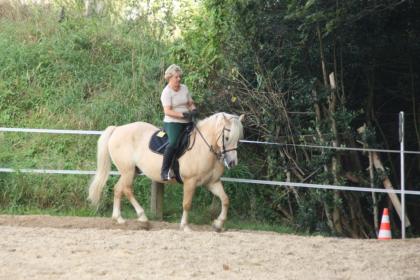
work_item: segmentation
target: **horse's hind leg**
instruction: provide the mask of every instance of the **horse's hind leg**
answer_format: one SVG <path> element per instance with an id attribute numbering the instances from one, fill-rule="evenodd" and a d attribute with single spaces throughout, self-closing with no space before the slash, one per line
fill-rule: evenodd
<path id="1" fill-rule="evenodd" d="M 125 222 L 121 215 L 121 199 L 124 192 L 123 192 L 126 187 L 131 185 L 133 181 L 134 174 L 128 173 L 124 173 L 120 171 L 121 175 L 121 176 L 118 181 L 114 188 L 114 200 L 112 218 L 116 220 L 118 222 L 117 223 L 121 224 Z"/>
<path id="2" fill-rule="evenodd" d="M 213 228 L 218 232 L 222 231 L 224 223 L 227 217 L 227 213 L 229 205 L 229 199 L 225 192 L 222 184 L 221 181 L 216 181 L 218 182 L 213 183 L 208 186 L 208 189 L 221 200 L 221 212 L 217 219 L 213 221 Z"/>
<path id="3" fill-rule="evenodd" d="M 134 194 L 133 193 L 133 184 L 129 184 L 131 185 L 124 185 L 124 187 L 123 191 L 126 196 L 134 208 L 136 212 L 138 217 L 138 221 L 143 222 L 148 222 L 148 219 L 146 215 L 144 210 L 135 198 Z"/>
<path id="4" fill-rule="evenodd" d="M 127 196 L 128 199 L 134 208 L 138 216 L 138 220 L 142 222 L 147 222 L 148 220 L 144 212 L 144 210 L 137 201 L 134 196 L 133 191 L 133 182 L 135 174 L 135 170 L 133 167 L 132 170 L 128 171 L 125 170 L 123 171 L 120 170 L 121 176 L 114 188 L 114 202 L 112 218 L 116 220 L 120 224 L 125 222 L 121 215 L 121 199 L 123 194 Z"/>

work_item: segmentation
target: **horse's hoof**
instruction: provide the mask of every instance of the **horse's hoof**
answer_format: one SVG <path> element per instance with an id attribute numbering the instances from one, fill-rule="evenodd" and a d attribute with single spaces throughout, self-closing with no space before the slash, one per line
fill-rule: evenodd
<path id="1" fill-rule="evenodd" d="M 119 216 L 116 220 L 117 223 L 121 225 L 124 224 L 125 224 L 126 221 L 122 218 L 120 217 Z"/>
<path id="2" fill-rule="evenodd" d="M 148 218 L 144 215 L 141 215 L 138 219 L 139 222 L 143 223 L 147 223 L 148 222 Z"/>
<path id="3" fill-rule="evenodd" d="M 223 222 L 219 221 L 220 220 L 215 220 L 212 225 L 212 227 L 215 231 L 219 233 L 223 231 Z"/>
<path id="4" fill-rule="evenodd" d="M 212 227 L 215 232 L 219 233 L 223 231 L 223 228 L 220 228 L 216 226 L 213 224 Z"/>
<path id="5" fill-rule="evenodd" d="M 183 230 L 185 232 L 192 232 L 192 230 L 188 225 L 184 225 L 180 227 L 182 231 Z"/>

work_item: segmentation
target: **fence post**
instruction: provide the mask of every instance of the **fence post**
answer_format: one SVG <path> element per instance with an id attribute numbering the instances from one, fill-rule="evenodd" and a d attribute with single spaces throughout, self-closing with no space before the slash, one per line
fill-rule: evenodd
<path id="1" fill-rule="evenodd" d="M 399 114 L 399 129 L 400 151 L 400 173 L 401 195 L 401 211 L 402 215 L 401 224 L 402 239 L 405 239 L 406 234 L 405 221 L 405 185 L 404 154 L 404 113 L 402 110 Z"/>
<path id="2" fill-rule="evenodd" d="M 156 219 L 161 220 L 163 219 L 163 203 L 164 189 L 164 185 L 161 183 L 157 183 L 159 182 L 152 181 L 151 192 L 151 204 L 150 202 L 151 208 L 151 213 Z"/>

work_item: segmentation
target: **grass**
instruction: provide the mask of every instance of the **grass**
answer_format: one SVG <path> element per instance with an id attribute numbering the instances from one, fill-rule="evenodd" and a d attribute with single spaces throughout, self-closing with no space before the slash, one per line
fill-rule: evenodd
<path id="1" fill-rule="evenodd" d="M 118 125 L 140 120 L 159 124 L 162 115 L 158 93 L 163 87 L 161 73 L 164 66 L 165 54 L 165 43 L 148 36 L 142 29 L 146 28 L 144 22 L 130 23 L 130 26 L 113 24 L 106 18 L 96 18 L 70 17 L 59 25 L 47 11 L 17 20 L 5 17 L 1 19 L 0 42 L 0 126 L 13 127 L 101 130 L 110 125 Z M 65 169 L 95 170 L 97 136 L 86 136 L 14 133 L 0 133 L 0 167 L 14 168 Z M 10 174 L 0 173 L 0 207 L 3 211 L 23 213 L 45 211 L 55 213 L 90 214 L 86 199 L 86 189 L 90 178 L 81 176 Z M 107 211 L 111 203 L 107 192 L 100 211 Z M 137 183 L 137 189 L 142 190 L 141 183 Z M 139 34 L 144 34 L 143 38 L 139 39 Z M 111 178 L 110 184 L 115 183 Z"/>
<path id="2" fill-rule="evenodd" d="M 25 206 L 19 206 L 21 207 L 9 208 L 0 210 L 0 214 L 7 215 L 41 215 L 64 216 L 87 217 L 93 217 L 97 216 L 96 211 L 87 208 L 83 208 L 73 209 L 67 211 L 60 209 L 48 209 L 32 208 Z"/>

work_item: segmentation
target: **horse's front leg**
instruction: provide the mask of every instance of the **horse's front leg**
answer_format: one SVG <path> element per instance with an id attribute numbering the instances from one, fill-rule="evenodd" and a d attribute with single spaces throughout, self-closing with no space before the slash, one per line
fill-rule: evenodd
<path id="1" fill-rule="evenodd" d="M 208 188 L 211 192 L 219 198 L 221 202 L 221 210 L 220 214 L 216 220 L 214 220 L 212 225 L 214 229 L 218 232 L 222 231 L 223 229 L 224 222 L 226 221 L 229 204 L 229 199 L 225 192 L 222 184 L 220 180 L 216 182 L 209 185 Z"/>
<path id="2" fill-rule="evenodd" d="M 192 203 L 192 199 L 195 192 L 196 186 L 195 181 L 193 180 L 184 180 L 183 193 L 183 213 L 181 221 L 180 228 L 181 229 L 187 232 L 191 230 L 188 224 L 188 214 L 191 209 Z"/>

